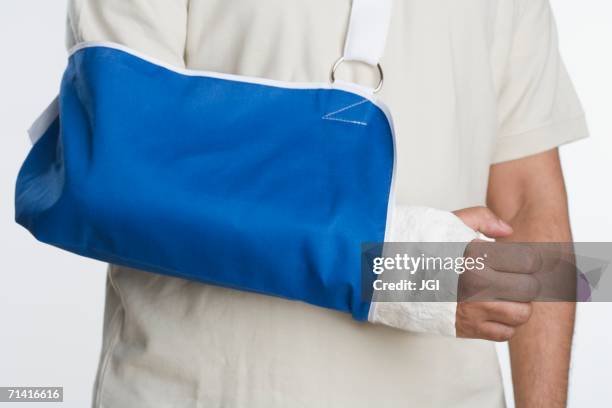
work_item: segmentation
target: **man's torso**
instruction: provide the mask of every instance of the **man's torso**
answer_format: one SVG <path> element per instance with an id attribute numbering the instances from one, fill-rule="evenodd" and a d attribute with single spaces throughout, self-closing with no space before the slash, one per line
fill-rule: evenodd
<path id="1" fill-rule="evenodd" d="M 368 406 L 503 406 L 503 393 L 495 349 L 492 343 L 412 334 L 353 321 L 350 316 L 304 304 L 115 267 L 109 273 L 104 345 L 97 387 L 99 406 L 217 406 L 308 407 Z M 386 82 L 380 97 L 390 106 L 395 122 L 398 161 L 397 178 L 399 203 L 452 209 L 484 204 L 489 166 L 497 132 L 496 87 L 511 40 L 514 0 L 426 1 L 408 0 L 395 2 L 387 49 L 382 61 Z M 350 9 L 350 0 L 190 0 L 176 0 L 187 8 L 164 5 L 162 0 L 75 0 L 70 14 L 74 41 L 115 41 L 170 62 L 190 68 L 293 81 L 326 81 L 333 62 L 341 55 Z M 367 84 L 377 80 L 370 68 L 349 68 L 342 73 L 345 79 Z M 166 42 L 160 33 L 164 25 L 175 27 Z M 184 50 L 169 50 L 170 44 L 180 44 L 184 32 Z M 146 35 L 148 30 L 157 31 L 159 39 Z M 144 15 L 133 15 L 142 8 Z"/>

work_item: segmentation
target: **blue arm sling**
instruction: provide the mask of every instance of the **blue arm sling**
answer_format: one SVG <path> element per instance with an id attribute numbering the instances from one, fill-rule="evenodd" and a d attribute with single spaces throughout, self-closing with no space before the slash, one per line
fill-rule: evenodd
<path id="1" fill-rule="evenodd" d="M 84 44 L 71 54 L 61 85 L 60 95 L 42 122 L 39 137 L 19 172 L 16 189 L 16 220 L 41 241 L 87 257 L 143 270 L 228 287 L 288 298 L 349 313 L 359 320 L 367 319 L 371 300 L 362 296 L 361 243 L 384 241 L 392 197 L 394 162 L 394 140 L 390 117 L 369 91 L 329 84 L 293 84 L 203 72 L 173 69 L 116 44 Z"/>

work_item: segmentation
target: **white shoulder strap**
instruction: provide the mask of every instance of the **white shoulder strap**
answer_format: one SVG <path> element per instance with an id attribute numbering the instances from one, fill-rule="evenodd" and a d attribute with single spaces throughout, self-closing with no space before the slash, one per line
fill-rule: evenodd
<path id="1" fill-rule="evenodd" d="M 346 61 L 358 61 L 375 66 L 379 63 L 384 51 L 391 17 L 392 5 L 393 0 L 352 0 L 352 7 L 348 31 L 346 39 L 343 59 Z"/>

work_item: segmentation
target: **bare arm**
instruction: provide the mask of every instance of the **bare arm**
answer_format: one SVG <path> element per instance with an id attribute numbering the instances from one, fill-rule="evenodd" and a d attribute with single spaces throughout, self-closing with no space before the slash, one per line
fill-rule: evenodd
<path id="1" fill-rule="evenodd" d="M 566 192 L 558 153 L 557 149 L 518 160 L 493 165 L 491 169 L 488 196 L 488 207 L 513 227 L 514 233 L 506 240 L 522 242 L 566 242 L 571 241 Z M 530 320 L 518 329 L 509 344 L 516 406 L 533 408 L 544 407 L 565 407 L 567 400 L 568 374 L 575 313 L 575 303 L 534 303 Z"/>

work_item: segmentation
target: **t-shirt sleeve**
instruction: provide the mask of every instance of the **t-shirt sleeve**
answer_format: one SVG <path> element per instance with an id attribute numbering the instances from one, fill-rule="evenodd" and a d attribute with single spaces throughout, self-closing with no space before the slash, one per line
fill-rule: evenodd
<path id="1" fill-rule="evenodd" d="M 499 131 L 492 158 L 492 164 L 521 158 L 546 151 L 562 145 L 589 136 L 584 114 L 579 100 L 559 52 L 557 30 L 553 14 L 548 0 L 519 0 L 511 48 L 499 89 L 498 98 Z"/>

